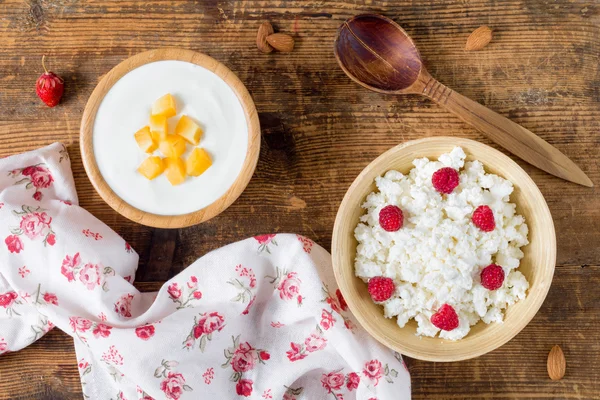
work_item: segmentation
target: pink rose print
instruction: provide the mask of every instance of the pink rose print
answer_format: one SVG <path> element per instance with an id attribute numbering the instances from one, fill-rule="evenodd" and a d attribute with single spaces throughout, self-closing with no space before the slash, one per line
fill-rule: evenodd
<path id="1" fill-rule="evenodd" d="M 172 283 L 174 284 L 169 285 L 167 290 L 169 295 L 171 298 L 171 299 L 175 300 L 180 298 L 182 294 L 182 292 L 177 283 Z"/>
<path id="2" fill-rule="evenodd" d="M 345 379 L 344 374 L 338 371 L 334 371 L 327 374 L 323 374 L 321 378 L 321 382 L 323 387 L 330 393 L 339 390 L 343 386 Z"/>
<path id="3" fill-rule="evenodd" d="M 271 244 L 275 246 L 279 246 L 278 245 L 274 238 L 277 235 L 273 234 L 267 234 L 263 235 L 259 235 L 254 237 L 254 238 L 259 244 L 258 252 L 261 253 L 265 251 L 270 254 L 269 244 L 270 245 Z"/>
<path id="4" fill-rule="evenodd" d="M 54 180 L 49 170 L 44 166 L 38 164 L 33 171 L 30 176 L 34 187 L 38 189 L 47 188 L 51 185 Z M 27 175 L 24 172 L 23 175 Z"/>
<path id="5" fill-rule="evenodd" d="M 52 293 L 46 293 L 43 295 L 43 299 L 47 304 L 58 305 L 58 300 L 56 295 Z"/>
<path id="6" fill-rule="evenodd" d="M 323 309 L 322 311 L 321 320 L 319 325 L 323 330 L 327 330 L 331 328 L 334 324 L 336 320 L 333 316 L 333 313 Z"/>
<path id="7" fill-rule="evenodd" d="M 81 259 L 79 253 L 77 253 L 73 256 L 66 255 L 62 263 L 61 270 L 62 275 L 64 275 L 68 280 L 70 282 L 74 280 L 74 269 L 80 265 Z"/>
<path id="8" fill-rule="evenodd" d="M 291 342 L 293 343 L 290 343 L 291 349 L 286 352 L 286 354 L 288 358 L 291 362 L 294 362 L 302 359 L 306 357 L 307 355 L 304 351 L 303 345 L 295 343 Z"/>
<path id="9" fill-rule="evenodd" d="M 366 363 L 363 370 L 363 375 L 372 381 L 374 386 L 377 386 L 382 376 L 383 378 L 384 372 L 383 367 L 380 361 L 376 360 L 371 360 Z"/>
<path id="10" fill-rule="evenodd" d="M 327 340 L 318 334 L 314 333 L 310 333 L 312 334 L 305 340 L 305 347 L 308 352 L 313 352 L 321 350 L 325 348 L 327 343 Z"/>
<path id="11" fill-rule="evenodd" d="M 104 324 L 95 324 L 93 329 L 92 332 L 94 336 L 94 337 L 98 338 L 102 337 L 104 338 L 109 337 L 111 332 L 109 331 L 113 328 L 112 327 Z"/>
<path id="12" fill-rule="evenodd" d="M 256 350 L 247 342 L 245 343 L 241 343 L 235 351 L 231 360 L 232 369 L 237 372 L 245 372 L 253 369 L 258 361 L 258 356 Z"/>
<path id="13" fill-rule="evenodd" d="M 24 247 L 22 242 L 18 236 L 16 235 L 9 235 L 5 240 L 8 250 L 12 253 L 20 253 L 20 252 Z"/>
<path id="14" fill-rule="evenodd" d="M 237 384 L 236 387 L 236 393 L 241 396 L 248 397 L 252 394 L 252 389 L 253 381 L 248 379 L 240 379 Z"/>
<path id="15" fill-rule="evenodd" d="M 103 236 L 98 233 L 95 233 L 89 230 L 90 229 L 84 229 L 86 230 L 82 230 L 82 232 L 86 237 L 90 237 L 97 241 L 103 238 Z"/>
<path id="16" fill-rule="evenodd" d="M 353 372 L 352 372 L 347 375 L 347 381 L 346 386 L 349 391 L 351 391 L 358 388 L 360 381 L 360 377 L 357 373 Z"/>
<path id="17" fill-rule="evenodd" d="M 287 272 L 286 270 L 276 267 L 276 276 L 265 276 L 275 287 L 279 292 L 280 299 L 288 301 L 295 299 L 297 303 L 301 307 L 303 298 L 300 293 L 300 287 L 301 281 L 298 277 L 296 272 Z"/>
<path id="18" fill-rule="evenodd" d="M 161 379 L 160 388 L 164 394 L 166 399 L 171 400 L 178 400 L 183 395 L 184 391 L 190 391 L 194 390 L 190 386 L 186 384 L 186 381 L 183 375 L 173 370 L 179 363 L 175 361 L 169 361 L 163 360 L 160 366 L 155 371 L 154 376 Z"/>
<path id="19" fill-rule="evenodd" d="M 104 322 L 105 320 L 106 322 L 107 318 L 105 314 L 104 313 L 100 313 L 98 316 L 99 319 Z"/>
<path id="20" fill-rule="evenodd" d="M 66 255 L 62 262 L 61 269 L 61 274 L 66 277 L 69 282 L 73 282 L 77 279 L 89 290 L 94 290 L 97 286 L 101 286 L 104 291 L 108 291 L 106 279 L 109 276 L 114 276 L 115 272 L 113 268 L 109 267 L 104 267 L 100 264 L 87 263 L 82 266 L 83 263 L 79 253 L 76 253 L 72 256 Z"/>
<path id="21" fill-rule="evenodd" d="M 20 223 L 20 228 L 24 235 L 30 239 L 35 240 L 39 238 L 45 237 L 49 234 L 50 230 L 50 225 L 52 218 L 45 213 L 33 212 L 35 213 L 28 213 L 23 216 Z"/>
<path id="22" fill-rule="evenodd" d="M 282 323 L 277 321 L 272 321 L 271 324 L 272 327 L 276 328 L 280 328 L 282 327 L 286 325 Z"/>
<path id="23" fill-rule="evenodd" d="M 346 302 L 340 290 L 338 289 L 336 289 L 336 296 L 338 300 L 340 307 L 342 311 L 347 311 L 348 307 Z"/>
<path id="24" fill-rule="evenodd" d="M 210 384 L 214 378 L 214 369 L 211 367 L 212 368 L 208 368 L 203 374 L 204 381 L 206 384 Z"/>
<path id="25" fill-rule="evenodd" d="M 264 391 L 262 397 L 263 398 L 267 400 L 269 400 L 273 398 L 271 389 L 268 389 Z"/>
<path id="26" fill-rule="evenodd" d="M 54 234 L 49 234 L 46 239 L 46 243 L 51 246 L 52 246 L 56 243 L 56 239 Z"/>
<path id="27" fill-rule="evenodd" d="M 182 344 L 183 348 L 190 349 L 194 346 L 195 342 L 199 340 L 199 349 L 203 352 L 208 341 L 212 340 L 213 333 L 221 331 L 225 325 L 224 317 L 217 312 L 202 313 L 197 317 L 194 318 L 194 324 L 189 334 Z"/>
<path id="28" fill-rule="evenodd" d="M 135 295 L 130 294 L 126 294 L 121 296 L 114 306 L 114 311 L 121 316 L 127 318 L 131 318 L 131 309 L 132 301 Z"/>
<path id="29" fill-rule="evenodd" d="M 21 278 L 25 278 L 30 272 L 30 270 L 25 266 L 24 266 L 20 268 L 19 269 L 18 271 Z"/>
<path id="30" fill-rule="evenodd" d="M 11 170 L 8 175 L 14 177 L 12 178 L 22 177 L 19 181 L 15 182 L 15 185 L 20 184 L 25 184 L 25 188 L 28 189 L 35 188 L 35 191 L 32 197 L 39 202 L 42 197 L 40 190 L 50 187 L 54 180 L 48 168 L 42 163 L 21 169 Z"/>
<path id="31" fill-rule="evenodd" d="M 132 247 L 131 246 L 128 242 L 125 242 L 125 249 L 127 253 L 132 253 L 133 251 Z"/>
<path id="32" fill-rule="evenodd" d="M 89 263 L 84 265 L 80 272 L 79 279 L 87 288 L 89 290 L 93 290 L 96 286 L 100 284 L 100 275 L 99 266 L 94 264 Z"/>
<path id="33" fill-rule="evenodd" d="M 313 241 L 307 238 L 300 235 L 297 235 L 298 240 L 302 243 L 303 247 L 303 249 L 306 253 L 310 254 L 312 249 L 313 243 Z"/>
<path id="34" fill-rule="evenodd" d="M 172 301 L 177 304 L 177 309 L 180 309 L 188 307 L 192 307 L 191 301 L 198 300 L 202 298 L 202 293 L 198 289 L 198 281 L 196 276 L 192 276 L 186 285 L 181 286 L 175 282 L 170 284 L 167 289 L 169 296 Z"/>
<path id="35" fill-rule="evenodd" d="M 270 354 L 265 349 L 256 349 L 247 342 L 240 343 L 240 334 L 233 339 L 233 346 L 225 349 L 224 353 L 226 358 L 226 363 L 222 364 L 222 368 L 226 368 L 231 365 L 233 372 L 229 380 L 237 383 L 236 388 L 236 392 L 240 395 L 248 397 L 252 392 L 252 381 L 247 379 L 243 379 L 243 373 L 253 370 L 257 364 L 265 364 L 266 360 L 270 359 Z"/>
<path id="36" fill-rule="evenodd" d="M 0 306 L 5 308 L 9 308 L 10 307 L 15 303 L 18 297 L 17 293 L 13 291 L 10 291 L 3 294 L 0 294 Z"/>
<path id="37" fill-rule="evenodd" d="M 177 373 L 169 372 L 166 378 L 161 382 L 160 389 L 164 392 L 167 399 L 179 399 L 183 393 L 184 390 L 183 387 L 185 384 L 185 379 L 181 373 Z"/>
<path id="38" fill-rule="evenodd" d="M 155 331 L 155 327 L 152 325 L 143 325 L 145 326 L 137 327 L 135 330 L 137 337 L 141 339 L 146 341 L 148 340 L 154 335 Z"/>
<path id="39" fill-rule="evenodd" d="M 110 365 L 123 365 L 123 358 L 118 351 L 114 345 L 111 345 L 108 350 L 108 351 L 102 354 L 102 361 Z"/>
<path id="40" fill-rule="evenodd" d="M 243 267 L 240 263 L 235 269 L 240 278 L 233 278 L 226 282 L 238 290 L 238 295 L 231 300 L 235 302 L 248 303 L 244 310 L 242 311 L 241 315 L 247 315 L 256 298 L 253 290 L 256 285 L 256 278 L 252 268 Z"/>
<path id="41" fill-rule="evenodd" d="M 85 332 L 91 328 L 93 323 L 89 320 L 81 317 L 70 317 L 69 320 L 70 325 L 73 332 Z"/>

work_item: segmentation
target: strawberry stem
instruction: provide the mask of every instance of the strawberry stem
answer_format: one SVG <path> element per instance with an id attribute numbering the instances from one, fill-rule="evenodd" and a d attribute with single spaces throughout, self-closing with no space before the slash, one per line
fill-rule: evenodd
<path id="1" fill-rule="evenodd" d="M 48 71 L 45 65 L 45 55 L 43 55 L 42 59 L 42 63 L 45 73 L 48 73 Z"/>

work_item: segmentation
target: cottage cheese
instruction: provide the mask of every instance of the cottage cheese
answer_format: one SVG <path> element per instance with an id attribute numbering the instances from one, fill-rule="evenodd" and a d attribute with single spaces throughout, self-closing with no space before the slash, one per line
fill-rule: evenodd
<path id="1" fill-rule="evenodd" d="M 414 168 L 406 175 L 392 170 L 375 179 L 378 190 L 369 194 L 363 206 L 367 211 L 354 231 L 358 244 L 355 265 L 355 274 L 366 282 L 372 277 L 381 276 L 392 278 L 397 286 L 393 296 L 382 304 L 385 316 L 389 318 L 396 317 L 398 326 L 403 327 L 412 317 L 418 322 L 417 335 L 434 336 L 450 340 L 459 340 L 469 333 L 471 326 L 482 320 L 487 324 L 503 321 L 503 310 L 525 297 L 530 284 L 518 269 L 523 254 L 521 247 L 527 245 L 528 228 L 523 217 L 515 213 L 516 205 L 508 201 L 513 189 L 512 183 L 496 175 L 487 173 L 480 161 L 465 162 L 465 152 L 458 146 L 448 154 L 442 154 L 436 162 L 423 157 L 413 161 Z M 452 167 L 460 172 L 460 184 L 450 195 L 442 195 L 435 190 L 431 182 L 432 174 L 442 167 Z M 378 220 L 380 209 L 391 204 L 399 206 L 404 212 L 404 226 L 396 232 L 387 232 L 380 227 Z M 459 315 L 459 327 L 451 331 L 441 331 L 430 323 L 431 316 L 445 303 L 450 304 Z M 502 266 L 506 275 L 502 287 L 494 291 L 487 290 L 480 283 L 480 270 L 492 263 Z M 494 212 L 496 227 L 492 232 L 483 232 L 471 223 L 471 214 L 480 205 L 488 205 Z"/>

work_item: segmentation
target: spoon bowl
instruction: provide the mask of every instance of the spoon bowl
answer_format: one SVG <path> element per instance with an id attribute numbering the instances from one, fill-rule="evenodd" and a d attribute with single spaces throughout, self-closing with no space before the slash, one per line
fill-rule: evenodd
<path id="1" fill-rule="evenodd" d="M 474 101 L 450 89 L 432 77 L 425 68 L 416 45 L 406 32 L 395 22 L 384 16 L 372 14 L 365 14 L 353 17 L 344 22 L 338 31 L 334 46 L 334 53 L 341 68 L 350 78 L 364 87 L 377 92 L 392 94 L 421 94 L 431 99 L 483 133 L 495 142 L 529 163 L 551 174 L 566 180 L 590 187 L 594 184 L 579 167 L 560 151 L 530 131 Z"/>

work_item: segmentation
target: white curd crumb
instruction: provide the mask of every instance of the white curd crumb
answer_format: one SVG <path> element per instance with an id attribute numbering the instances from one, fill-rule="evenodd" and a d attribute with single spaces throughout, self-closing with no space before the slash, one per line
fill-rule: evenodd
<path id="1" fill-rule="evenodd" d="M 523 217 L 515 213 L 516 205 L 509 202 L 513 187 L 511 182 L 493 174 L 486 173 L 480 161 L 465 162 L 466 155 L 461 147 L 455 147 L 450 153 L 441 155 L 437 162 L 422 158 L 413 160 L 414 168 L 406 175 L 396 171 L 389 171 L 374 180 L 378 190 L 368 195 L 362 207 L 366 210 L 354 232 L 358 244 L 355 262 L 355 274 L 366 282 L 372 277 L 383 276 L 394 280 L 396 288 L 391 298 L 382 303 L 385 317 L 396 318 L 400 328 L 413 318 L 417 323 L 417 335 L 434 336 L 449 340 L 458 340 L 467 335 L 472 325 L 480 321 L 502 323 L 505 309 L 525 297 L 530 284 L 518 269 L 524 254 L 520 248 L 528 244 L 528 228 Z M 444 166 L 459 170 L 460 184 L 449 194 L 440 194 L 432 185 L 432 174 Z M 388 204 L 401 207 L 404 217 L 403 227 L 395 232 L 386 232 L 379 224 L 379 211 Z M 451 331 L 440 330 L 431 323 L 430 318 L 444 304 L 450 304 L 459 316 L 459 326 Z M 481 270 L 493 262 L 503 268 L 505 276 L 503 284 L 499 289 L 491 291 L 480 285 Z M 472 213 L 479 205 L 487 205 L 494 212 L 495 230 L 485 233 L 471 222 Z"/>

